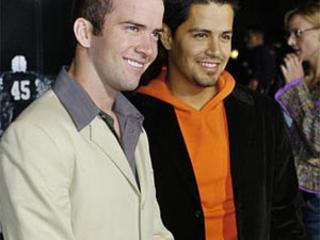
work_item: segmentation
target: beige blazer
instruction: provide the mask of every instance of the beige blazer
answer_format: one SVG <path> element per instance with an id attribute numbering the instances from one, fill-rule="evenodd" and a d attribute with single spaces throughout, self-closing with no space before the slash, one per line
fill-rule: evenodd
<path id="1" fill-rule="evenodd" d="M 173 239 L 171 234 L 162 226 L 158 205 L 156 201 L 152 166 L 149 156 L 149 150 L 146 133 L 141 134 L 135 153 L 136 165 L 140 183 L 139 187 L 122 150 L 112 133 L 103 121 L 98 116 L 82 130 L 78 132 L 72 120 L 51 89 L 46 94 L 31 105 L 8 129 L 1 140 L 0 175 L 0 214 L 5 240 L 148 240 Z"/>

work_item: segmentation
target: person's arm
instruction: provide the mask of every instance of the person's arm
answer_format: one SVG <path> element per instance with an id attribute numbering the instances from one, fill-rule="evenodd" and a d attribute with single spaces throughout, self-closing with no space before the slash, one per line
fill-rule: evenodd
<path id="1" fill-rule="evenodd" d="M 52 139 L 45 129 L 42 129 L 34 124 L 24 123 L 18 121 L 12 124 L 2 138 L 0 148 L 0 190 L 1 194 L 0 199 L 0 210 L 2 229 L 5 240 L 54 240 L 58 239 L 69 240 L 75 240 L 72 231 L 70 215 L 71 211 L 69 196 L 70 177 L 72 172 L 71 160 L 65 157 L 67 153 L 61 151 L 59 139 Z"/>
<path id="2" fill-rule="evenodd" d="M 281 71 L 284 77 L 285 82 L 288 83 L 289 83 L 295 80 L 296 79 L 304 76 L 304 72 L 302 62 L 295 53 L 291 53 L 286 55 L 283 61 L 285 62 L 281 65 L 280 66 Z"/>
<path id="3" fill-rule="evenodd" d="M 273 188 L 272 195 L 271 230 L 270 240 L 299 240 L 306 239 L 302 217 L 301 209 L 302 199 L 299 190 L 292 152 L 283 119 L 280 109 L 276 108 L 277 110 L 273 118 L 270 123 L 274 126 L 273 132 L 275 141 L 274 143 L 275 149 L 274 158 L 272 162 L 273 166 L 273 175 L 272 184 Z"/>
<path id="4" fill-rule="evenodd" d="M 294 121 L 300 134 L 304 138 L 306 145 L 316 158 L 320 153 L 320 98 L 317 103 L 312 100 L 308 87 L 303 76 L 303 70 L 302 63 L 295 54 L 288 54 L 284 60 L 284 64 L 280 67 L 287 84 L 276 92 L 275 98 Z"/>
<path id="5" fill-rule="evenodd" d="M 150 163 L 147 165 L 150 165 L 150 171 L 152 172 L 150 182 L 149 184 L 152 186 L 153 192 L 151 199 L 153 207 L 153 229 L 152 240 L 174 240 L 174 238 L 171 233 L 166 228 L 163 224 L 161 217 L 160 210 L 157 199 L 156 198 L 156 191 L 155 187 L 154 176 L 151 161 L 149 157 Z M 142 138 L 144 142 L 142 144 L 146 147 L 145 152 L 149 155 L 150 152 L 148 139 L 145 131 L 144 130 L 142 134 L 146 136 Z"/>
<path id="6" fill-rule="evenodd" d="M 319 156 L 320 152 L 320 96 L 318 101 L 314 102 L 310 94 L 308 87 L 305 82 L 303 75 L 303 71 L 302 64 L 294 54 L 290 54 L 285 60 L 285 65 L 280 66 L 287 83 L 284 87 L 278 90 L 275 96 L 276 99 L 293 120 L 297 127 L 297 129 L 300 133 L 309 149 L 315 157 Z"/>
<path id="7" fill-rule="evenodd" d="M 289 84 L 285 85 L 283 88 L 279 89 L 275 96 L 277 101 L 279 102 L 282 107 L 294 121 L 300 134 L 303 138 L 306 145 L 314 156 L 315 157 L 319 156 L 320 152 L 320 102 L 314 102 L 311 97 L 307 86 L 302 78 L 293 81 Z"/>
<path id="8" fill-rule="evenodd" d="M 154 230 L 153 239 L 151 240 L 174 240 L 173 236 L 172 235 L 165 227 L 162 222 L 160 214 L 160 210 L 156 198 L 154 206 L 155 205 L 154 224 Z"/>

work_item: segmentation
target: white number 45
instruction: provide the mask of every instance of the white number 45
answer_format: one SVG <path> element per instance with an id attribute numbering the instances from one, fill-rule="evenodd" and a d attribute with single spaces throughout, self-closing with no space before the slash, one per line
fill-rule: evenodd
<path id="1" fill-rule="evenodd" d="M 31 96 L 30 84 L 30 80 L 23 80 L 17 81 L 16 79 L 13 84 L 11 90 L 11 94 L 14 98 L 14 100 L 29 100 Z"/>

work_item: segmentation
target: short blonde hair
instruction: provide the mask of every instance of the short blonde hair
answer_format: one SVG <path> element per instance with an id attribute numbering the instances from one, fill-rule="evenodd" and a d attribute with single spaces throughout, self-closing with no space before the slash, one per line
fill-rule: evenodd
<path id="1" fill-rule="evenodd" d="M 310 23 L 315 27 L 320 27 L 320 3 L 316 2 L 311 3 L 307 4 L 306 4 L 291 10 L 286 13 L 284 19 L 285 27 L 288 28 L 288 25 L 293 16 L 298 15 L 299 15 L 304 18 L 304 19 Z"/>

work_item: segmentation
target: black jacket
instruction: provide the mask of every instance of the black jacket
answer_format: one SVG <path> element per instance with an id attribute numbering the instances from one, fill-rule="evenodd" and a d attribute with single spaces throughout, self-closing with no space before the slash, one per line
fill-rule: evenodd
<path id="1" fill-rule="evenodd" d="M 235 202 L 237 227 L 239 240 L 289 240 L 304 239 L 304 228 L 301 221 L 300 202 L 293 159 L 285 130 L 281 112 L 276 104 L 269 99 L 254 94 L 242 88 L 236 87 L 232 94 L 226 98 L 224 102 L 226 110 L 228 124 L 231 160 L 231 171 Z M 155 177 L 156 190 L 162 218 L 165 225 L 173 234 L 176 240 L 205 240 L 204 218 L 197 185 L 192 166 L 173 107 L 166 103 L 155 98 L 141 94 L 134 94 L 130 99 L 145 117 L 144 126 L 148 135 Z M 214 157 L 214 148 L 211 153 Z"/>

